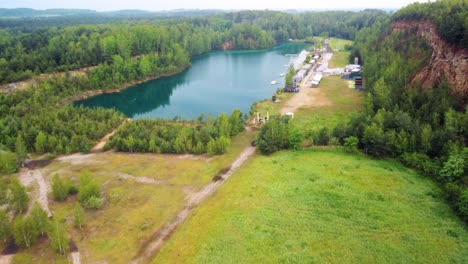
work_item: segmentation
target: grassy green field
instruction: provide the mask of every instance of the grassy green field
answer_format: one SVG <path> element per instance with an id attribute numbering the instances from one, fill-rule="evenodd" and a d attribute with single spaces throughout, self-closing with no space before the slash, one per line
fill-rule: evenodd
<path id="1" fill-rule="evenodd" d="M 348 45 L 352 45 L 353 43 L 353 41 L 344 39 L 336 38 L 330 38 L 330 40 L 329 44 L 331 48 L 335 51 L 341 51 L 345 50 L 345 46 Z"/>
<path id="2" fill-rule="evenodd" d="M 348 40 L 335 38 L 331 38 L 329 44 L 331 48 L 335 51 L 333 56 L 329 63 L 329 68 L 340 68 L 344 67 L 349 64 L 349 52 L 345 51 L 345 46 L 348 45 L 352 45 L 353 43 L 352 41 Z"/>
<path id="3" fill-rule="evenodd" d="M 338 52 L 335 52 L 332 58 L 329 62 L 329 68 L 343 68 L 347 65 L 350 64 L 349 61 L 349 55 L 350 53 L 346 51 L 342 51 Z"/>
<path id="4" fill-rule="evenodd" d="M 331 76 L 323 79 L 315 96 L 317 101 L 321 101 L 321 104 L 301 108 L 295 113 L 295 117 L 292 121 L 303 130 L 308 130 L 320 128 L 325 126 L 332 127 L 336 126 L 339 122 L 343 122 L 349 119 L 352 115 L 354 113 L 362 111 L 362 105 L 364 98 L 364 94 L 348 87 L 348 81 L 342 79 L 338 76 Z"/>
<path id="5" fill-rule="evenodd" d="M 339 150 L 306 150 L 297 152 L 287 151 L 268 156 L 257 156 L 241 169 L 212 197 L 199 207 L 155 258 L 153 263 L 468 263 L 468 234 L 463 223 L 455 216 L 442 198 L 441 190 L 429 179 L 425 178 L 395 162 L 373 160 L 360 155 L 345 154 Z"/>

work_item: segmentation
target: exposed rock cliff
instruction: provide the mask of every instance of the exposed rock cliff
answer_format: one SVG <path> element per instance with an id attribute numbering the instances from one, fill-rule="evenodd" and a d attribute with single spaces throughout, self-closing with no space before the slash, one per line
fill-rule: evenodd
<path id="1" fill-rule="evenodd" d="M 452 90 L 457 94 L 468 95 L 468 49 L 461 48 L 447 43 L 438 35 L 436 27 L 432 22 L 426 20 L 422 21 L 416 21 L 396 21 L 392 23 L 393 30 L 402 31 L 410 30 L 416 28 L 416 34 L 427 41 L 433 51 L 429 63 L 417 72 L 410 82 L 413 83 L 419 81 L 425 88 L 433 86 L 438 83 L 444 78 L 447 80 Z"/>

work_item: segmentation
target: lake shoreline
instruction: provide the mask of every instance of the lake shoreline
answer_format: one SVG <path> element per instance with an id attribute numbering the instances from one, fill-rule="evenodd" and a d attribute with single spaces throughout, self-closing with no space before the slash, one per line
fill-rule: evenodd
<path id="1" fill-rule="evenodd" d="M 145 78 L 141 80 L 137 80 L 131 81 L 117 88 L 113 89 L 102 89 L 86 91 L 84 92 L 67 98 L 60 102 L 63 105 L 69 105 L 77 101 L 88 99 L 98 95 L 107 94 L 119 93 L 123 91 L 136 85 L 155 80 L 161 78 L 173 76 L 178 74 L 184 71 L 192 66 L 190 62 L 189 64 L 173 72 L 160 75 L 153 75 Z"/>
<path id="2" fill-rule="evenodd" d="M 301 53 L 309 47 L 305 43 L 286 43 L 267 50 L 214 51 L 200 56 L 192 57 L 190 68 L 178 74 L 141 84 L 132 83 L 119 88 L 125 88 L 130 85 L 136 84 L 135 89 L 118 89 L 95 91 L 72 98 L 75 106 L 81 105 L 89 108 L 100 107 L 118 110 L 128 117 L 137 119 L 144 118 L 155 118 L 172 119 L 176 116 L 187 120 L 196 118 L 202 113 L 216 115 L 229 112 L 236 108 L 246 113 L 250 110 L 252 103 L 265 98 L 271 98 L 272 94 L 283 87 L 283 78 L 280 74 L 285 72 L 285 66 L 296 60 L 296 55 Z M 272 80 L 280 81 L 276 84 L 271 84 Z"/>

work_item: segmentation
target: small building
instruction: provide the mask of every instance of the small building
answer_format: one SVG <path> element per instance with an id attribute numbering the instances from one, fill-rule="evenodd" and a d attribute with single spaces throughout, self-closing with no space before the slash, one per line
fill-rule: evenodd
<path id="1" fill-rule="evenodd" d="M 306 72 L 306 75 L 312 68 L 312 64 L 307 64 L 303 66 L 302 69 L 303 70 L 307 71 Z"/>
<path id="2" fill-rule="evenodd" d="M 361 68 L 361 66 L 357 64 L 350 64 L 345 67 L 345 72 L 352 72 L 352 71 L 357 69 L 360 70 Z"/>
<path id="3" fill-rule="evenodd" d="M 311 82 L 311 86 L 314 87 L 318 87 L 318 86 L 320 83 L 323 76 L 322 73 L 317 73 L 313 78 L 313 80 Z"/>
<path id="4" fill-rule="evenodd" d="M 293 83 L 294 87 L 298 85 L 300 85 L 298 84 L 302 81 L 303 77 L 303 76 L 297 74 L 293 76 Z"/>
<path id="5" fill-rule="evenodd" d="M 315 64 L 316 60 L 313 59 L 309 61 L 309 64 L 313 64 L 311 65 Z"/>

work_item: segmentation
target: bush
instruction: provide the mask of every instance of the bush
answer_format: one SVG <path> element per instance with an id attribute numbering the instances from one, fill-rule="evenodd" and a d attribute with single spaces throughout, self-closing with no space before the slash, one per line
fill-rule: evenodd
<path id="1" fill-rule="evenodd" d="M 403 163 L 408 166 L 412 168 L 416 169 L 425 174 L 432 177 L 436 176 L 439 170 L 439 166 L 429 158 L 426 154 L 418 153 L 404 153 L 400 158 Z"/>
<path id="2" fill-rule="evenodd" d="M 330 132 L 328 128 L 327 127 L 323 127 L 319 132 L 317 140 L 317 145 L 320 145 L 325 146 L 329 144 L 330 138 Z"/>
<path id="3" fill-rule="evenodd" d="M 215 139 L 211 139 L 208 144 L 207 147 L 207 153 L 210 155 L 219 155 L 224 154 L 227 150 L 230 144 L 230 139 L 224 136 L 219 137 L 221 138 Z"/>
<path id="4" fill-rule="evenodd" d="M 288 130 L 288 125 L 289 119 L 285 117 L 271 117 L 267 123 L 263 125 L 261 130 L 257 138 L 257 145 L 261 153 L 266 154 L 270 154 L 282 149 L 286 149 L 289 147 Z"/>
<path id="5" fill-rule="evenodd" d="M 468 188 L 466 188 L 462 193 L 459 200 L 458 207 L 459 212 L 465 217 L 468 217 Z"/>
<path id="6" fill-rule="evenodd" d="M 445 181 L 451 182 L 456 180 L 460 178 L 463 174 L 464 172 L 465 162 L 464 157 L 462 154 L 458 153 L 452 153 L 449 157 L 447 161 L 444 163 L 442 168 L 439 173 L 439 177 Z"/>
<path id="7" fill-rule="evenodd" d="M 100 197 L 100 188 L 98 184 L 91 178 L 91 174 L 87 171 L 83 171 L 79 178 L 79 200 L 81 204 L 82 204 L 84 208 L 97 209 L 102 206 L 102 201 Z"/>
<path id="8" fill-rule="evenodd" d="M 301 131 L 295 126 L 290 123 L 289 126 L 289 134 L 288 138 L 289 142 L 289 148 L 293 149 L 294 150 L 298 150 L 302 148 L 302 144 L 304 140 L 304 133 Z"/>
<path id="9" fill-rule="evenodd" d="M 103 203 L 102 199 L 94 196 L 91 196 L 91 197 L 84 201 L 83 206 L 84 208 L 91 209 L 97 209 L 101 208 Z"/>
<path id="10" fill-rule="evenodd" d="M 16 155 L 10 152 L 1 152 L 0 150 L 0 174 L 10 174 L 14 173 L 18 171 L 19 167 L 17 163 L 17 159 Z"/>
<path id="11" fill-rule="evenodd" d="M 14 179 L 11 184 L 10 187 L 10 193 L 9 202 L 12 209 L 18 213 L 21 213 L 26 211 L 28 207 L 29 201 L 29 197 L 24 186 L 20 184 L 18 180 Z"/>
<path id="12" fill-rule="evenodd" d="M 359 139 L 358 138 L 354 136 L 351 136 L 344 139 L 344 148 L 345 152 L 354 152 L 356 150 L 359 143 Z"/>
<path id="13" fill-rule="evenodd" d="M 64 201 L 66 198 L 69 192 L 66 185 L 63 180 L 62 180 L 58 174 L 55 174 L 52 179 L 52 195 L 54 200 L 57 201 Z"/>

